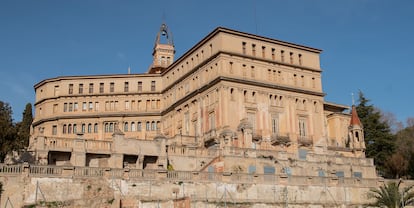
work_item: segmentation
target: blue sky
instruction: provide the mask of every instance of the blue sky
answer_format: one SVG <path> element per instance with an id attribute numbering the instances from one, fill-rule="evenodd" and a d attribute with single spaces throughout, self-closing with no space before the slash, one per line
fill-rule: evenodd
<path id="1" fill-rule="evenodd" d="M 370 0 L 349 0 L 343 1 L 321 0 L 249 0 L 243 1 L 233 0 L 223 1 L 157 0 L 153 1 L 121 0 L 75 0 L 71 1 L 47 0 L 0 0 L 0 100 L 7 102 L 13 107 L 14 121 L 20 121 L 25 104 L 34 102 L 34 94 L 33 85 L 44 79 L 66 75 L 86 75 L 127 73 L 127 67 L 131 66 L 131 73 L 145 73 L 150 64 L 153 45 L 157 31 L 164 18 L 173 34 L 177 58 L 190 48 L 216 27 L 221 26 L 272 38 L 322 49 L 321 62 L 325 100 L 346 105 L 352 105 L 351 93 L 357 94 L 360 89 L 374 105 L 384 111 L 393 113 L 403 123 L 408 117 L 414 117 L 414 97 L 410 87 L 413 82 L 414 58 L 414 1 Z"/>

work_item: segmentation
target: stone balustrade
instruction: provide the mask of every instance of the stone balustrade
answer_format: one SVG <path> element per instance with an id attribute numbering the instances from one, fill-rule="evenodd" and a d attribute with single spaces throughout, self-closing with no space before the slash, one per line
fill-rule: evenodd
<path id="1" fill-rule="evenodd" d="M 221 172 L 177 171 L 153 170 L 129 169 L 130 168 L 119 169 L 109 168 L 75 167 L 47 166 L 32 165 L 26 164 L 10 165 L 0 164 L 0 176 L 17 176 L 26 175 L 30 177 L 49 177 L 72 178 L 91 178 L 89 177 L 99 178 L 133 180 L 149 180 L 177 182 L 216 182 L 242 184 L 278 184 L 296 186 L 307 186 L 311 185 L 318 186 L 332 186 L 361 187 L 375 187 L 384 180 L 377 178 L 370 179 L 360 178 L 355 178 L 328 176 L 324 177 L 314 176 L 303 176 L 280 174 L 249 174 L 243 173 Z"/>

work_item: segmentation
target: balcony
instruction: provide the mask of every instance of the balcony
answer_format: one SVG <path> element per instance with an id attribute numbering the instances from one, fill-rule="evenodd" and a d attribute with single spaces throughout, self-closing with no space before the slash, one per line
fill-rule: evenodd
<path id="1" fill-rule="evenodd" d="M 291 145 L 291 141 L 288 135 L 273 134 L 271 137 L 271 144 L 275 146 L 278 145 L 289 146 Z"/>
<path id="2" fill-rule="evenodd" d="M 313 145 L 313 141 L 312 137 L 304 136 L 299 136 L 298 139 L 298 145 L 301 146 L 308 147 Z"/>
<path id="3" fill-rule="evenodd" d="M 215 145 L 215 144 L 219 144 L 219 141 L 217 133 L 215 129 L 213 129 L 209 130 L 209 131 L 205 133 L 204 138 L 205 138 L 204 141 L 204 145 L 205 147 L 209 147 Z"/>

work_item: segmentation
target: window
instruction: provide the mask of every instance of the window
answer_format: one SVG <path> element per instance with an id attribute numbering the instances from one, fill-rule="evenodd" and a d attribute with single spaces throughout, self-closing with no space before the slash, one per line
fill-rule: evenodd
<path id="1" fill-rule="evenodd" d="M 338 171 L 334 174 L 339 178 L 344 178 L 344 171 Z"/>
<path id="2" fill-rule="evenodd" d="M 110 85 L 110 92 L 114 92 L 114 82 L 111 82 Z"/>
<path id="3" fill-rule="evenodd" d="M 124 85 L 124 92 L 128 92 L 129 90 L 129 82 L 125 82 Z"/>
<path id="4" fill-rule="evenodd" d="M 65 134 L 67 133 L 67 126 L 65 123 L 63 126 L 62 133 Z"/>
<path id="5" fill-rule="evenodd" d="M 155 91 L 156 89 L 156 82 L 155 81 L 151 81 L 151 91 Z"/>
<path id="6" fill-rule="evenodd" d="M 53 113 L 56 113 L 58 110 L 58 104 L 53 104 Z"/>
<path id="7" fill-rule="evenodd" d="M 99 87 L 99 91 L 100 93 L 104 93 L 104 83 L 100 83 Z"/>
<path id="8" fill-rule="evenodd" d="M 73 84 L 69 84 L 68 93 L 69 94 L 73 94 Z"/>
<path id="9" fill-rule="evenodd" d="M 105 123 L 105 132 L 109 132 L 109 123 Z"/>
<path id="10" fill-rule="evenodd" d="M 190 131 L 189 133 L 190 129 L 190 119 L 189 112 L 186 112 L 184 115 L 184 131 L 186 135 L 189 135 Z"/>
<path id="11" fill-rule="evenodd" d="M 57 127 L 58 126 L 54 125 L 52 127 L 52 135 L 57 135 Z"/>
<path id="12" fill-rule="evenodd" d="M 360 178 L 361 180 L 362 176 L 362 172 L 353 172 L 353 177 L 358 178 Z"/>
<path id="13" fill-rule="evenodd" d="M 130 102 L 129 101 L 125 101 L 125 110 L 130 110 Z"/>
<path id="14" fill-rule="evenodd" d="M 69 107 L 68 111 L 71 112 L 73 111 L 73 103 L 69 103 Z"/>
<path id="15" fill-rule="evenodd" d="M 298 54 L 298 57 L 299 65 L 302 65 L 302 54 Z"/>
<path id="16" fill-rule="evenodd" d="M 88 127 L 87 133 L 92 133 L 92 124 L 90 123 L 89 122 Z"/>
<path id="17" fill-rule="evenodd" d="M 76 134 L 77 132 L 77 124 L 73 124 L 73 133 Z"/>
<path id="18" fill-rule="evenodd" d="M 306 119 L 307 118 L 299 118 L 299 136 L 302 137 L 306 137 L 307 135 L 306 122 L 307 124 Z"/>
<path id="19" fill-rule="evenodd" d="M 256 123 L 256 114 L 254 112 L 251 112 L 247 113 L 248 122 L 249 121 L 252 125 L 252 127 L 253 133 L 257 133 L 255 132 L 256 126 L 255 127 Z"/>
<path id="20" fill-rule="evenodd" d="M 89 102 L 89 106 L 88 110 L 91 111 L 93 110 L 93 102 Z"/>
<path id="21" fill-rule="evenodd" d="M 131 122 L 131 131 L 136 131 L 136 129 L 135 122 Z"/>
<path id="22" fill-rule="evenodd" d="M 113 132 L 114 130 L 114 123 L 110 123 L 109 126 L 109 132 Z"/>
<path id="23" fill-rule="evenodd" d="M 95 111 L 99 111 L 99 102 L 95 102 Z"/>
<path id="24" fill-rule="evenodd" d="M 96 122 L 94 125 L 94 133 L 98 133 L 98 124 Z"/>
<path id="25" fill-rule="evenodd" d="M 255 56 L 256 56 L 256 45 L 254 44 L 252 44 L 252 55 Z"/>
<path id="26" fill-rule="evenodd" d="M 252 165 L 249 165 L 248 172 L 250 174 L 255 174 L 256 172 L 256 166 Z"/>
<path id="27" fill-rule="evenodd" d="M 281 50 L 281 61 L 284 62 L 284 52 L 285 51 Z"/>
<path id="28" fill-rule="evenodd" d="M 86 111 L 87 109 L 87 104 L 88 103 L 84 102 L 82 104 L 82 111 Z"/>
<path id="29" fill-rule="evenodd" d="M 151 131 L 156 131 L 157 130 L 156 123 L 157 122 L 153 121 L 151 123 Z"/>
<path id="30" fill-rule="evenodd" d="M 142 83 L 140 80 L 138 83 L 138 92 L 142 92 Z"/>
<path id="31" fill-rule="evenodd" d="M 298 151 L 300 161 L 301 160 L 306 160 L 308 151 L 305 149 L 299 149 Z"/>
<path id="32" fill-rule="evenodd" d="M 83 84 L 79 84 L 79 94 L 83 94 Z"/>
<path id="33" fill-rule="evenodd" d="M 290 64 L 293 64 L 293 52 L 290 52 Z"/>
<path id="34" fill-rule="evenodd" d="M 245 54 L 246 54 L 246 42 L 242 42 L 242 53 Z"/>
<path id="35" fill-rule="evenodd" d="M 128 122 L 125 122 L 124 125 L 124 132 L 128 132 L 128 124 L 129 126 Z"/>
<path id="36" fill-rule="evenodd" d="M 92 94 L 94 90 L 93 87 L 94 89 L 94 85 L 95 84 L 91 83 L 89 85 L 89 94 Z"/>
<path id="37" fill-rule="evenodd" d="M 275 49 L 273 48 L 272 47 L 271 52 L 272 60 L 275 60 Z"/>
<path id="38" fill-rule="evenodd" d="M 68 108 L 68 103 L 64 103 L 63 108 L 63 112 L 67 112 Z"/>
<path id="39" fill-rule="evenodd" d="M 79 103 L 75 102 L 73 107 L 75 112 L 76 111 L 78 110 L 78 104 Z"/>
<path id="40" fill-rule="evenodd" d="M 139 122 L 137 124 L 137 131 L 141 131 L 142 129 L 142 124 L 143 123 Z"/>
<path id="41" fill-rule="evenodd" d="M 262 46 L 262 58 L 265 58 L 265 53 L 266 49 L 265 51 L 266 47 L 264 46 Z"/>
<path id="42" fill-rule="evenodd" d="M 86 124 L 82 124 L 81 127 L 81 133 L 84 134 L 86 130 Z"/>
<path id="43" fill-rule="evenodd" d="M 271 122 L 271 126 L 272 134 L 273 134 L 277 135 L 279 132 L 279 126 L 278 119 L 278 115 L 272 115 Z"/>
<path id="44" fill-rule="evenodd" d="M 68 126 L 68 134 L 71 134 L 72 132 L 72 125 L 70 123 Z"/>
<path id="45" fill-rule="evenodd" d="M 150 131 L 150 122 L 148 120 L 146 123 L 146 131 Z"/>
<path id="46" fill-rule="evenodd" d="M 318 176 L 321 177 L 325 177 L 325 174 L 324 170 L 320 170 L 322 169 L 318 170 Z"/>

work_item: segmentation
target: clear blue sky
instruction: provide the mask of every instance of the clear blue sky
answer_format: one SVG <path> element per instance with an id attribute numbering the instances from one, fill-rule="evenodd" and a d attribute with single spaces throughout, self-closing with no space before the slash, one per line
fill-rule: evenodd
<path id="1" fill-rule="evenodd" d="M 323 71 L 323 88 L 327 95 L 324 100 L 347 105 L 352 105 L 351 93 L 357 94 L 360 89 L 375 106 L 385 111 L 394 113 L 399 121 L 405 121 L 407 117 L 414 117 L 414 97 L 411 90 L 414 79 L 414 1 L 370 0 L 348 0 L 344 1 L 320 0 L 246 0 L 210 1 L 159 0 L 155 1 L 121 0 L 75 0 L 71 1 L 47 0 L 0 0 L 0 100 L 7 102 L 13 107 L 14 121 L 20 121 L 25 104 L 34 102 L 34 94 L 33 85 L 47 78 L 68 75 L 87 75 L 127 73 L 127 67 L 131 66 L 131 73 L 145 73 L 151 62 L 151 54 L 155 37 L 164 16 L 173 34 L 178 57 L 218 26 L 222 26 L 250 33 L 322 49 L 321 64 Z"/>

